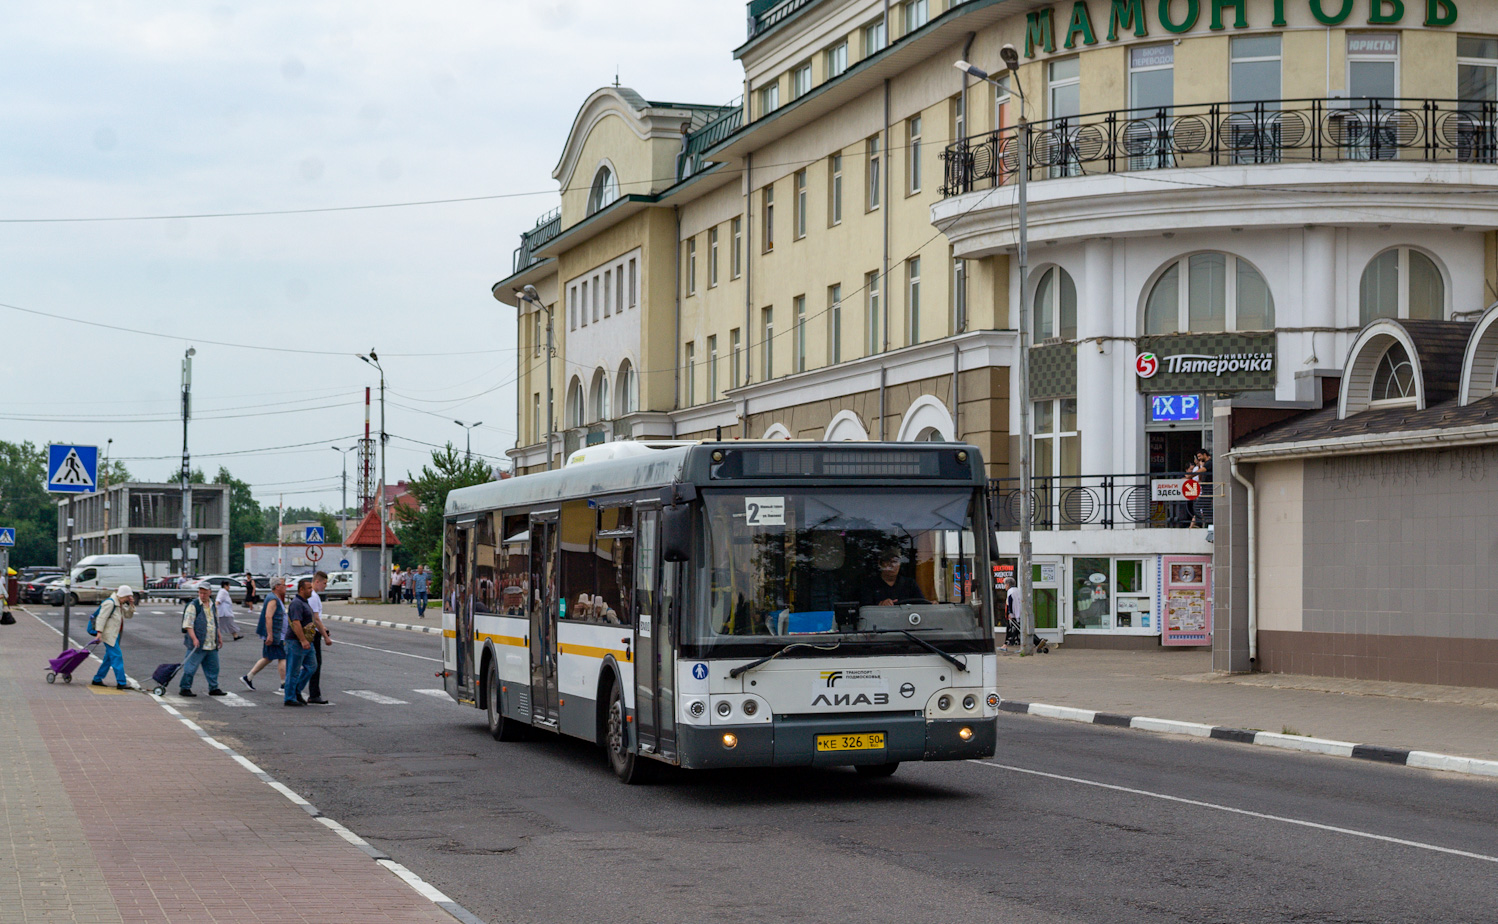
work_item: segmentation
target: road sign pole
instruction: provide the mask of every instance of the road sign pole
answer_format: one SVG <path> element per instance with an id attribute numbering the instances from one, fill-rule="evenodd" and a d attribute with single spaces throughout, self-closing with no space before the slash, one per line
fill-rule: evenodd
<path id="1" fill-rule="evenodd" d="M 71 579 L 71 574 L 73 566 L 73 545 L 74 523 L 71 507 L 72 502 L 70 498 L 66 503 L 66 516 L 64 562 L 67 576 L 64 583 L 62 641 L 62 650 L 66 651 L 70 646 L 69 636 L 70 628 L 72 590 Z"/>

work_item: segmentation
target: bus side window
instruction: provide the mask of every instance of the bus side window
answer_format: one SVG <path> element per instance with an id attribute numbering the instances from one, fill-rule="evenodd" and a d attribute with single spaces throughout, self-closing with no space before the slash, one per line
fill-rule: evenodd
<path id="1" fill-rule="evenodd" d="M 593 621 L 613 625 L 632 625 L 630 591 L 632 584 L 633 559 L 632 510 L 626 506 L 599 509 L 596 543 L 596 581 L 593 599 Z"/>
<path id="2" fill-rule="evenodd" d="M 636 604 L 633 608 L 635 617 L 643 623 L 656 614 L 654 595 L 656 587 L 655 570 L 657 566 L 657 530 L 658 512 L 654 510 L 639 511 L 635 547 L 636 572 L 633 587 Z"/>
<path id="3" fill-rule="evenodd" d="M 568 620 L 592 622 L 595 588 L 595 558 L 593 554 L 595 522 L 595 513 L 586 500 L 566 501 L 561 506 L 559 522 L 559 550 L 561 591 L 560 595 L 564 605 L 561 615 Z"/>
<path id="4" fill-rule="evenodd" d="M 500 556 L 501 583 L 499 609 L 502 614 L 514 616 L 526 616 L 528 611 L 529 563 L 528 516 L 507 516 L 503 522 Z"/>
<path id="5" fill-rule="evenodd" d="M 457 572 L 457 550 L 458 532 L 455 524 L 450 521 L 445 524 L 443 570 L 444 609 L 449 612 L 456 612 L 459 598 L 460 581 Z"/>

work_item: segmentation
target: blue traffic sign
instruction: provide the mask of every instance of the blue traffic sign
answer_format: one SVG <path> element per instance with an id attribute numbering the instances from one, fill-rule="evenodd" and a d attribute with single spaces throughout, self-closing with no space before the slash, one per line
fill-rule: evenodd
<path id="1" fill-rule="evenodd" d="M 340 561 L 340 568 L 344 570 L 349 569 L 350 565 L 350 561 L 346 558 L 345 558 Z"/>
<path id="2" fill-rule="evenodd" d="M 0 528 L 0 547 L 13 547 L 15 544 L 15 528 Z"/>
<path id="3" fill-rule="evenodd" d="M 325 543 L 325 531 L 323 526 L 309 526 L 305 528 L 305 535 L 304 544 L 311 545 L 320 545 Z"/>
<path id="4" fill-rule="evenodd" d="M 94 446 L 48 444 L 47 491 L 55 493 L 94 493 L 98 479 L 98 448 Z"/>

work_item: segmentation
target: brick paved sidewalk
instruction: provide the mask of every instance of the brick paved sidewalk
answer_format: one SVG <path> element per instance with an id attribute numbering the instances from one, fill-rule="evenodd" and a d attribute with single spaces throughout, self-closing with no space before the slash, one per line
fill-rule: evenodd
<path id="1" fill-rule="evenodd" d="M 1005 699 L 1213 725 L 1287 733 L 1498 761 L 1498 690 L 1434 686 L 1274 674 L 1224 675 L 1211 673 L 1211 654 L 1192 650 L 1116 651 L 1060 648 L 1049 654 L 1028 657 L 1000 656 L 999 691 Z"/>
<path id="2" fill-rule="evenodd" d="M 89 686 L 97 662 L 86 662 L 69 685 L 48 685 L 43 677 L 47 659 L 59 651 L 60 636 L 19 610 L 16 625 L 0 627 L 0 834 L 0 924 L 43 922 L 431 922 L 451 924 L 453 919 L 390 872 L 216 748 L 210 746 L 144 694 Z M 132 660 L 126 632 L 125 659 L 134 676 L 148 676 L 150 666 Z"/>

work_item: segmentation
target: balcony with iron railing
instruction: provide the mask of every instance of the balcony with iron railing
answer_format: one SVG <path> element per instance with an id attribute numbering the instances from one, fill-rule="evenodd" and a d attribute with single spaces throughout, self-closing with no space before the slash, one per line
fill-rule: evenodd
<path id="1" fill-rule="evenodd" d="M 1026 170 L 1029 181 L 1166 169 L 1271 164 L 1390 161 L 1498 164 L 1498 104 L 1490 101 L 1417 99 L 1327 99 L 1200 104 L 1111 111 L 1025 123 Z M 1020 165 L 1019 125 L 958 140 L 944 150 L 944 198 L 1017 182 Z"/>
<path id="2" fill-rule="evenodd" d="M 1193 500 L 1154 500 L 1156 481 L 1177 482 L 1187 477 L 1186 472 L 1033 477 L 1031 529 L 1039 530 L 1073 530 L 1088 529 L 1119 530 L 1203 527 L 1212 524 L 1212 500 L 1216 490 L 1211 474 L 1194 476 L 1201 492 Z M 1021 520 L 1021 480 L 1015 477 L 989 480 L 989 494 L 993 507 L 994 528 L 998 531 L 1018 531 Z"/>
<path id="3" fill-rule="evenodd" d="M 744 111 L 741 97 L 723 107 L 722 111 L 690 134 L 685 145 L 678 167 L 678 180 L 683 180 L 698 173 L 704 166 L 703 153 L 737 131 L 743 124 Z"/>
<path id="4" fill-rule="evenodd" d="M 521 234 L 521 244 L 514 252 L 512 273 L 518 273 L 539 261 L 534 252 L 558 236 L 562 231 L 560 206 L 538 218 L 533 229 Z"/>

